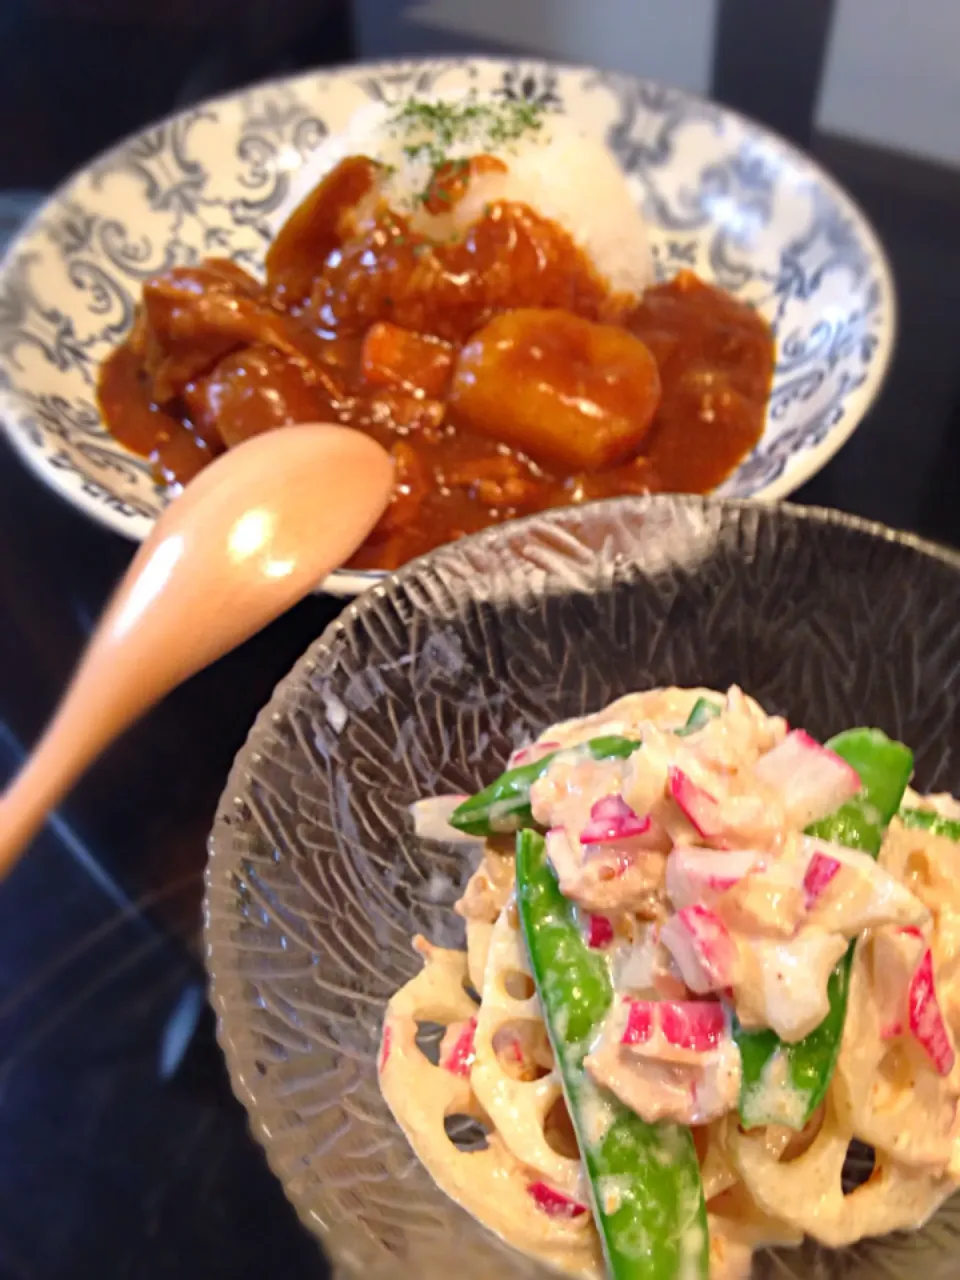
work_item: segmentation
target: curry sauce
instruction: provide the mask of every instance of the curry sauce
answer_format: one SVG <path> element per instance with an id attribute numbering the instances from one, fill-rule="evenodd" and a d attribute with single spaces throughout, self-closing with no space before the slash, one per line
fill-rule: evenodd
<path id="1" fill-rule="evenodd" d="M 641 301 L 611 292 L 566 232 L 524 205 L 504 202 L 487 206 L 462 238 L 438 243 L 413 232 L 407 219 L 377 202 L 377 165 L 358 156 L 342 162 L 292 215 L 269 250 L 265 284 L 219 259 L 171 270 L 147 282 L 133 332 L 101 368 L 98 390 L 103 419 L 118 441 L 152 460 L 160 483 L 181 486 L 224 449 L 276 426 L 305 421 L 335 421 L 363 430 L 392 452 L 397 470 L 392 506 L 352 562 L 357 567 L 391 568 L 453 538 L 521 514 L 620 494 L 707 491 L 722 482 L 762 434 L 773 371 L 774 345 L 768 325 L 753 310 L 688 272 L 648 289 Z M 464 184 L 458 170 L 447 177 L 452 197 Z"/>

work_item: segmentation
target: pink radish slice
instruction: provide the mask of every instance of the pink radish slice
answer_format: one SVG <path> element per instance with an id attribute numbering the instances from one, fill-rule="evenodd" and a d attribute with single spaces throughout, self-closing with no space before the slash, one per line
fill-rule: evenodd
<path id="1" fill-rule="evenodd" d="M 629 1010 L 627 1023 L 620 1041 L 624 1045 L 637 1045 L 645 1043 L 651 1038 L 654 1029 L 656 1002 L 636 1000 L 628 1000 Z"/>
<path id="2" fill-rule="evenodd" d="M 590 811 L 590 819 L 581 832 L 580 837 L 581 845 L 605 844 L 638 838 L 649 834 L 651 827 L 650 817 L 640 817 L 619 795 L 611 794 L 596 801 Z"/>
<path id="3" fill-rule="evenodd" d="M 585 840 L 581 834 L 581 846 L 585 863 L 609 857 L 612 848 L 629 863 L 633 861 L 639 853 L 652 852 L 668 854 L 673 846 L 673 840 L 666 828 L 654 817 L 646 815 L 640 821 L 643 827 L 643 833 L 619 839 L 612 839 L 599 842 Z"/>
<path id="4" fill-rule="evenodd" d="M 587 1212 L 586 1206 L 543 1182 L 539 1181 L 528 1185 L 528 1193 L 540 1209 L 544 1211 L 550 1218 L 566 1218 L 573 1219 L 581 1216 Z"/>
<path id="5" fill-rule="evenodd" d="M 913 925 L 894 929 L 882 929 L 877 932 L 873 944 L 873 987 L 878 1008 L 879 1032 L 881 1040 L 891 1040 L 901 1036 L 906 1032 L 908 994 L 911 981 L 921 961 L 926 945 L 922 932 Z"/>
<path id="6" fill-rule="evenodd" d="M 855 769 L 833 751 L 819 743 L 803 730 L 792 730 L 779 745 L 761 757 L 755 768 L 755 776 L 780 795 L 790 821 L 804 827 L 829 815 L 861 790 L 861 780 Z"/>
<path id="7" fill-rule="evenodd" d="M 620 1044 L 630 1047 L 647 1043 L 658 1026 L 668 1043 L 676 1047 L 704 1053 L 716 1048 L 726 1033 L 726 1022 L 722 1006 L 714 1001 L 636 1001 L 628 1001 L 630 1007 L 626 1026 Z"/>
<path id="8" fill-rule="evenodd" d="M 932 952 L 927 947 L 911 981 L 908 996 L 909 1024 L 911 1032 L 925 1052 L 939 1075 L 946 1076 L 952 1071 L 956 1057 L 936 994 Z"/>
<path id="9" fill-rule="evenodd" d="M 613 925 L 610 919 L 603 915 L 590 915 L 588 929 L 588 946 L 593 949 L 603 949 L 609 946 L 614 940 L 614 932 Z"/>
<path id="10" fill-rule="evenodd" d="M 383 1071 L 389 1059 L 392 1045 L 392 1027 L 387 1023 L 384 1027 L 382 1039 L 379 1066 L 379 1071 Z"/>
<path id="11" fill-rule="evenodd" d="M 810 860 L 804 876 L 803 885 L 806 896 L 806 905 L 808 910 L 825 891 L 841 868 L 840 860 L 816 851 Z"/>
<path id="12" fill-rule="evenodd" d="M 693 905 L 683 909 L 668 920 L 661 929 L 660 940 L 672 955 L 687 986 L 699 994 L 722 990 L 734 982 L 738 955 L 735 942 L 717 915 L 707 907 Z"/>
<path id="13" fill-rule="evenodd" d="M 716 1048 L 726 1033 L 726 1023 L 722 1005 L 712 1001 L 684 1001 L 680 1002 L 662 1002 L 659 1011 L 659 1022 L 664 1035 L 670 1044 L 699 1052 L 707 1052 Z"/>
<path id="14" fill-rule="evenodd" d="M 723 852 L 684 847 L 676 847 L 668 858 L 666 866 L 666 889 L 673 906 L 678 909 L 699 903 L 709 905 L 723 893 L 733 887 L 749 873 L 762 865 L 761 854 L 748 850 Z"/>
<path id="15" fill-rule="evenodd" d="M 720 804 L 714 796 L 693 782 L 687 774 L 675 766 L 668 768 L 668 791 L 687 819 L 702 838 L 714 843 L 719 842 L 723 835 L 725 825 L 722 816 Z"/>
<path id="16" fill-rule="evenodd" d="M 508 760 L 508 768 L 520 767 L 540 760 L 559 749 L 561 745 L 559 742 L 542 742 L 527 745 L 515 751 Z"/>
<path id="17" fill-rule="evenodd" d="M 462 1077 L 469 1077 L 472 1064 L 475 1056 L 474 1043 L 477 1023 L 477 1019 L 474 1017 L 469 1020 L 456 1040 L 449 1053 L 441 1065 L 446 1070 L 452 1074 Z"/>

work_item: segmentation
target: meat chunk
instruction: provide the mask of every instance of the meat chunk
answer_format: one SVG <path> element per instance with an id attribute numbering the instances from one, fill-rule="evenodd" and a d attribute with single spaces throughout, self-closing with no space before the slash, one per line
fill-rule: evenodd
<path id="1" fill-rule="evenodd" d="M 249 345 L 267 346 L 316 371 L 317 380 L 326 377 L 320 366 L 318 340 L 294 320 L 274 310 L 259 283 L 230 261 L 212 260 L 194 266 L 173 268 L 145 282 L 142 307 L 130 341 L 152 382 L 152 400 L 164 405 L 182 393 L 187 384 L 210 372 L 225 355 Z"/>
<path id="2" fill-rule="evenodd" d="M 325 420 L 332 416 L 333 408 L 327 389 L 308 364 L 294 361 L 287 355 L 268 346 L 257 344 L 231 353 L 222 358 L 208 375 L 186 384 L 183 395 L 191 420 L 205 434 L 218 433 L 227 447 L 232 447 L 253 436 L 279 426 Z"/>

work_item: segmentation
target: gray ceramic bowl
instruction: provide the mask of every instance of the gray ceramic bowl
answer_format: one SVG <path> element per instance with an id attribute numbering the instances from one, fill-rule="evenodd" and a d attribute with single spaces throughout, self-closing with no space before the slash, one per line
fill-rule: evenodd
<path id="1" fill-rule="evenodd" d="M 547 1274 L 496 1240 L 443 1195 L 419 1166 L 379 1094 L 376 1075 L 377 1038 L 386 1000 L 417 968 L 408 940 L 417 931 L 449 945 L 459 934 L 451 906 L 466 878 L 462 855 L 414 840 L 406 807 L 421 795 L 474 789 L 497 773 L 513 746 L 556 720 L 598 708 L 629 690 L 663 684 L 741 685 L 765 704 L 821 737 L 856 722 L 876 724 L 915 747 L 920 788 L 960 790 L 960 556 L 834 513 L 663 497 L 608 503 L 519 522 L 450 546 L 377 585 L 349 607 L 281 684 L 236 761 L 217 815 L 207 882 L 207 939 L 213 998 L 232 1079 L 275 1171 L 308 1226 L 322 1236 L 344 1275 L 510 1280 Z M 955 1278 L 960 1266 L 960 1196 L 924 1232 L 867 1243 L 837 1255 L 814 1250 L 757 1258 L 757 1276 Z"/>

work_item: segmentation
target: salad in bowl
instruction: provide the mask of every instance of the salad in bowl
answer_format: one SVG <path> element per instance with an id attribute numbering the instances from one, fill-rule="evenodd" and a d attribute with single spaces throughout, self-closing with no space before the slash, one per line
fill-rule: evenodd
<path id="1" fill-rule="evenodd" d="M 422 838 L 472 843 L 478 865 L 455 909 L 467 926 L 464 951 L 413 939 L 424 966 L 389 1002 L 382 1028 L 378 1075 L 383 1097 L 420 1160 L 441 1189 L 509 1244 L 568 1274 L 630 1280 L 743 1280 L 761 1246 L 798 1247 L 807 1236 L 832 1249 L 924 1224 L 960 1183 L 960 803 L 945 795 L 921 797 L 909 790 L 913 753 L 875 728 L 852 728 L 822 744 L 741 692 L 669 687 L 628 694 L 599 712 L 556 724 L 514 753 L 505 772 L 477 794 L 424 798 L 412 810 Z M 425 1051 L 422 1031 L 439 1026 L 434 1053 Z"/>

